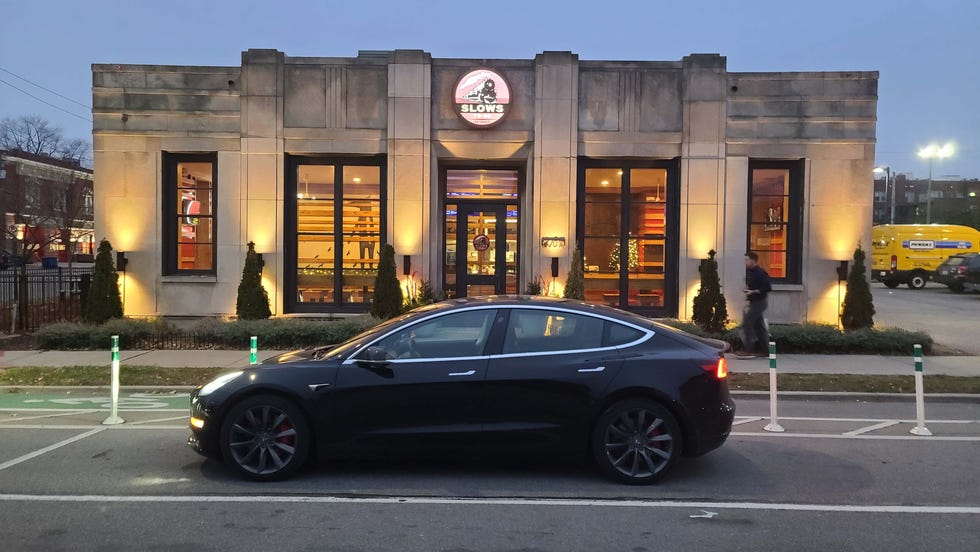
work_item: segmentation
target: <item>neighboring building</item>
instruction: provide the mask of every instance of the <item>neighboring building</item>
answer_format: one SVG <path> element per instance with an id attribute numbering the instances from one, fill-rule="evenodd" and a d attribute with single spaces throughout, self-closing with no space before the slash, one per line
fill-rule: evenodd
<path id="1" fill-rule="evenodd" d="M 19 256 L 26 251 L 28 262 L 39 262 L 46 257 L 56 258 L 60 263 L 71 259 L 92 262 L 94 231 L 93 214 L 94 210 L 93 171 L 73 161 L 18 151 L 0 151 L 0 210 L 4 215 L 4 224 L 0 237 L 0 248 L 6 256 Z"/>
<path id="2" fill-rule="evenodd" d="M 874 193 L 873 216 L 874 224 L 886 224 L 890 222 L 892 201 L 891 190 L 892 183 L 897 191 L 894 199 L 895 209 L 894 224 L 921 223 L 926 221 L 927 201 L 929 186 L 927 179 L 911 179 L 905 174 L 898 174 L 889 179 L 887 188 L 884 177 L 874 180 Z M 931 222 L 970 225 L 977 227 L 980 222 L 980 183 L 977 179 L 965 180 L 940 180 L 934 179 L 931 188 Z"/>
<path id="3" fill-rule="evenodd" d="M 723 56 L 697 53 L 678 61 L 585 61 L 568 52 L 545 52 L 529 60 L 435 59 L 421 50 L 363 51 L 355 58 L 290 57 L 274 50 L 247 50 L 239 67 L 93 65 L 93 103 L 97 233 L 127 255 L 125 312 L 129 315 L 205 316 L 233 314 L 246 243 L 253 240 L 265 263 L 263 278 L 276 314 L 364 312 L 370 302 L 381 243 L 394 245 L 402 278 L 426 279 L 449 296 L 519 293 L 539 275 L 553 293 L 560 293 L 576 243 L 584 249 L 586 299 L 655 316 L 687 317 L 699 282 L 698 265 L 711 248 L 717 250 L 730 313 L 741 313 L 745 249 L 757 250 L 776 282 L 768 315 L 771 321 L 837 321 L 840 291 L 835 268 L 870 238 L 877 95 L 877 72 L 730 73 Z"/>

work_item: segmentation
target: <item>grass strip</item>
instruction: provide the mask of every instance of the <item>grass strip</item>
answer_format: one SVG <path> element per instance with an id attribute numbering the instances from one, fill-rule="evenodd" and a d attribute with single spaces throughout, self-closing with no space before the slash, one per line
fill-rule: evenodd
<path id="1" fill-rule="evenodd" d="M 909 375 L 813 374 L 790 374 L 779 374 L 778 384 L 781 391 L 863 392 L 868 393 L 914 393 L 914 377 Z M 96 386 L 109 384 L 109 368 L 105 366 L 71 366 L 67 367 L 22 367 L 0 368 L 0 385 L 17 386 Z M 120 379 L 121 385 L 165 386 L 170 385 L 196 385 L 204 383 L 221 373 L 231 371 L 226 368 L 209 367 L 205 368 L 140 366 L 133 365 L 121 367 Z M 980 376 L 968 376 L 924 375 L 924 384 L 926 393 L 965 393 L 980 394 Z M 730 373 L 728 386 L 733 390 L 768 390 L 769 373 Z"/>

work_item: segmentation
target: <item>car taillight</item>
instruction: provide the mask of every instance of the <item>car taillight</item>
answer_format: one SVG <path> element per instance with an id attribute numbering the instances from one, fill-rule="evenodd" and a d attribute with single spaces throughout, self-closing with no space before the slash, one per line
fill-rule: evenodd
<path id="1" fill-rule="evenodd" d="M 897 255 L 892 255 L 891 258 L 891 265 L 890 263 L 891 270 L 896 270 L 897 268 Z"/>
<path id="2" fill-rule="evenodd" d="M 967 266 L 963 265 L 961 265 L 957 267 L 957 272 L 960 274 L 966 274 L 967 270 Z"/>
<path id="3" fill-rule="evenodd" d="M 724 356 L 720 357 L 716 363 L 704 365 L 703 367 L 706 371 L 714 374 L 718 380 L 727 378 L 728 374 L 727 362 Z"/>

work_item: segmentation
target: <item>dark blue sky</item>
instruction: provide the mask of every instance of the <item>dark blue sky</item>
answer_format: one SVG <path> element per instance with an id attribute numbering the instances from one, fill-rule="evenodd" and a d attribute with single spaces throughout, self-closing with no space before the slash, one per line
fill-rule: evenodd
<path id="1" fill-rule="evenodd" d="M 980 178 L 980 36 L 980 0 L 885 1 L 719 1 L 561 2 L 460 0 L 455 2 L 325 1 L 321 2 L 261 1 L 36 1 L 5 2 L 0 17 L 0 67 L 86 105 L 90 104 L 91 63 L 239 65 L 241 51 L 250 48 L 275 48 L 293 56 L 355 56 L 359 49 L 423 49 L 438 57 L 495 58 L 530 58 L 543 50 L 570 50 L 589 60 L 677 60 L 693 51 L 725 54 L 731 71 L 880 70 L 877 162 L 890 165 L 894 171 L 926 176 L 927 166 L 914 152 L 931 141 L 956 142 L 956 156 L 935 166 L 934 175 Z M 0 79 L 83 117 L 78 119 L 0 83 L 0 117 L 33 113 L 44 115 L 72 137 L 91 138 L 87 108 L 52 95 L 0 70 Z"/>

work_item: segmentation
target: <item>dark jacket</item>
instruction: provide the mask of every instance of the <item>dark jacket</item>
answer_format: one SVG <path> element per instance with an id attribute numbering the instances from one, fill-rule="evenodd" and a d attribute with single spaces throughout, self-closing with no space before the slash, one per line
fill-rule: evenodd
<path id="1" fill-rule="evenodd" d="M 748 290 L 758 290 L 759 293 L 748 295 L 748 301 L 753 302 L 765 299 L 772 288 L 770 278 L 767 272 L 759 266 L 746 270 L 745 288 Z"/>

